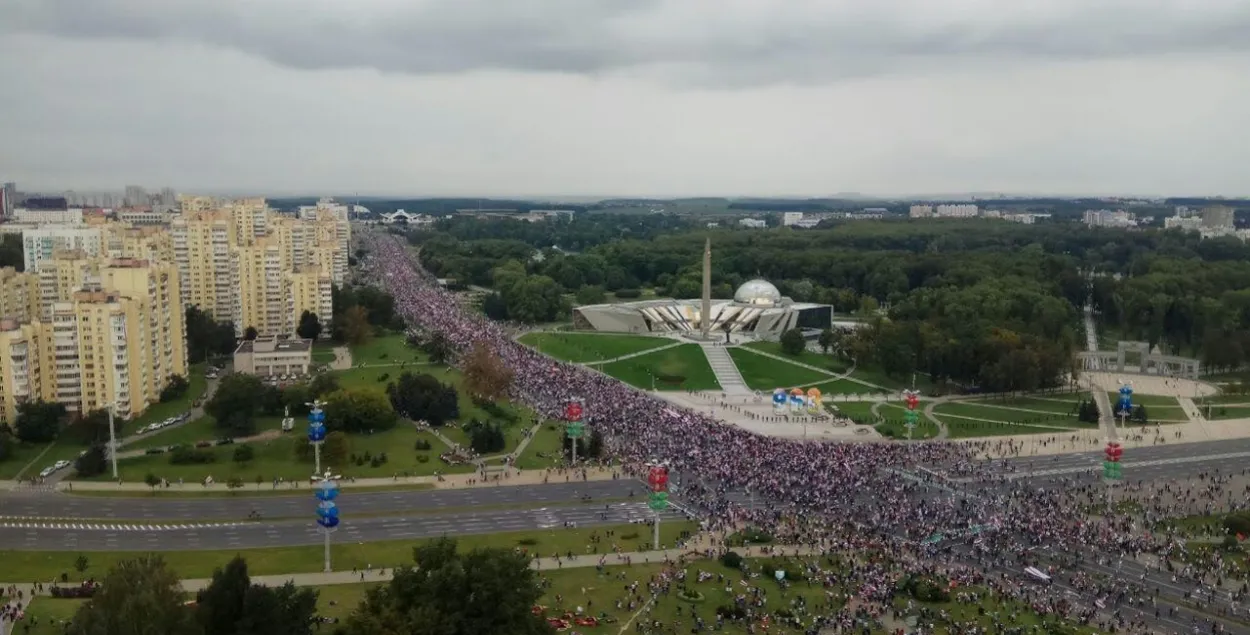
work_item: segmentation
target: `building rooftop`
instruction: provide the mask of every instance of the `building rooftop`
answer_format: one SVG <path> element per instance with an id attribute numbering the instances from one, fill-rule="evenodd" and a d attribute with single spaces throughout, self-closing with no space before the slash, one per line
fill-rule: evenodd
<path id="1" fill-rule="evenodd" d="M 311 350 L 312 340 L 289 336 L 263 336 L 252 340 L 243 340 L 236 349 L 235 353 L 272 352 L 305 352 Z"/>

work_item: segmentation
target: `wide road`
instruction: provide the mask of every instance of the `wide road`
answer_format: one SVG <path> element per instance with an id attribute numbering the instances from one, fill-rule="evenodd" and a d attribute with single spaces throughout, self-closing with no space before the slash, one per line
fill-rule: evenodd
<path id="1" fill-rule="evenodd" d="M 312 518 L 316 502 L 312 490 L 305 487 L 289 495 L 208 497 L 192 493 L 180 498 L 146 496 L 141 492 L 135 492 L 133 497 L 80 496 L 45 493 L 7 493 L 0 495 L 0 523 L 31 519 L 81 519 L 127 521 L 244 521 L 255 510 L 263 519 Z M 366 490 L 341 489 L 338 502 L 344 516 L 349 518 L 354 514 L 380 515 L 445 510 L 466 510 L 474 507 L 528 504 L 538 508 L 546 504 L 575 502 L 589 494 L 592 503 L 597 500 L 629 497 L 631 491 L 639 501 L 646 499 L 645 485 L 635 479 L 453 489 L 370 492 Z M 176 486 L 163 492 L 178 492 Z"/>
<path id="2" fill-rule="evenodd" d="M 235 549 L 277 547 L 320 544 L 324 539 L 309 515 L 309 520 L 214 523 L 179 523 L 157 524 L 97 522 L 48 522 L 6 523 L 0 527 L 0 543 L 6 549 L 29 550 L 119 551 Z M 352 520 L 348 511 L 333 540 L 356 543 L 557 528 L 573 523 L 581 527 L 645 522 L 655 515 L 640 501 L 599 504 L 514 510 L 492 510 L 426 514 Z M 685 519 L 679 511 L 671 509 L 661 515 L 665 521 L 675 521 Z"/>
<path id="3" fill-rule="evenodd" d="M 1139 448 L 1125 448 L 1122 459 L 1124 481 L 1150 481 L 1189 478 L 1203 472 L 1211 472 L 1218 469 L 1221 473 L 1239 472 L 1250 467 L 1250 438 L 1195 443 L 1171 444 Z M 1009 478 L 1031 477 L 1044 480 L 1090 475 L 1100 478 L 1104 456 L 1101 450 L 1072 454 L 1013 458 L 1006 460 L 1006 467 L 995 470 Z"/>

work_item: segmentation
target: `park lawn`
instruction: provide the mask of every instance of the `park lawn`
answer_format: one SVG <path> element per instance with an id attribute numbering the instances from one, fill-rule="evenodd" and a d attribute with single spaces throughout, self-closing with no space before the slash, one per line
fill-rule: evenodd
<path id="1" fill-rule="evenodd" d="M 531 332 L 521 336 L 520 341 L 551 357 L 572 363 L 595 363 L 649 350 L 674 343 L 672 339 L 646 336 L 574 333 Z"/>
<path id="2" fill-rule="evenodd" d="M 1206 417 L 1211 420 L 1224 420 L 1233 419 L 1250 418 L 1250 407 L 1214 406 L 1210 410 L 1210 416 Z M 1203 414 L 1207 415 L 1207 408 L 1202 408 Z M 1148 410 L 1148 414 L 1153 417 L 1153 411 Z"/>
<path id="3" fill-rule="evenodd" d="M 522 548 L 545 557 L 555 553 L 608 553 L 611 544 L 617 544 L 626 552 L 643 550 L 651 541 L 651 528 L 645 525 L 622 524 L 585 528 L 554 527 L 549 529 L 454 536 L 462 549 L 467 550 L 478 547 Z M 323 565 L 323 545 L 217 550 L 190 550 L 159 552 L 170 568 L 182 578 L 206 578 L 238 554 L 246 558 L 250 575 L 271 575 L 292 573 L 321 572 Z M 429 539 L 355 543 L 335 539 L 331 545 L 333 569 L 340 571 L 372 565 L 374 569 L 412 563 L 412 548 Z M 14 580 L 32 581 L 58 579 L 61 573 L 69 573 L 71 580 L 81 579 L 74 572 L 73 564 L 79 553 L 74 551 L 11 551 L 0 551 L 0 557 L 5 563 L 5 575 Z M 101 551 L 86 553 L 90 563 L 86 576 L 101 576 L 118 561 L 137 557 L 147 552 Z M 689 521 L 664 521 L 660 527 L 662 544 L 672 547 L 683 532 L 697 532 L 697 524 Z M 616 536 L 592 549 L 591 535 L 602 535 L 605 530 L 615 530 Z"/>
<path id="4" fill-rule="evenodd" d="M 901 402 L 883 402 L 877 410 L 882 419 L 875 425 L 875 429 L 884 436 L 891 438 L 907 439 L 907 429 L 905 422 L 906 405 Z M 923 413 L 925 402 L 920 400 L 917 405 L 917 424 L 912 430 L 911 439 L 929 439 L 937 436 L 940 430 L 936 423 L 926 418 Z"/>
<path id="5" fill-rule="evenodd" d="M 943 403 L 936 406 L 934 412 L 938 415 L 953 415 L 999 422 L 1027 424 L 1046 426 L 1075 428 L 1080 427 L 1089 427 L 1093 424 L 1085 424 L 1079 421 L 1075 415 L 1055 414 L 1044 414 L 983 405 L 958 402 L 959 403 Z"/>
<path id="6" fill-rule="evenodd" d="M 561 445 L 564 431 L 560 424 L 550 422 L 540 426 L 522 454 L 517 458 L 515 465 L 518 469 L 527 470 L 540 470 L 560 465 L 562 461 L 562 450 Z"/>
<path id="7" fill-rule="evenodd" d="M 1147 420 L 1152 422 L 1157 420 L 1164 421 L 1188 421 L 1188 417 L 1183 408 L 1178 405 L 1174 407 L 1166 406 L 1156 406 L 1146 405 Z"/>
<path id="8" fill-rule="evenodd" d="M 947 427 L 950 433 L 948 437 L 953 439 L 1036 434 L 1069 434 L 1075 428 L 1057 428 L 1000 422 L 986 422 L 963 418 L 957 415 L 944 415 L 939 414 L 939 418 Z"/>
<path id="9" fill-rule="evenodd" d="M 651 390 L 653 383 L 656 390 L 719 390 L 720 386 L 699 344 L 684 344 L 676 347 L 644 354 L 630 359 L 605 364 L 600 368 L 605 373 L 639 388 Z"/>
<path id="10" fill-rule="evenodd" d="M 13 453 L 6 459 L 0 462 L 0 480 L 6 480 L 36 476 L 43 466 L 43 462 L 50 454 L 55 443 L 44 443 L 36 444 L 20 442 L 15 445 Z M 38 457 L 39 463 L 31 463 Z"/>
<path id="11" fill-rule="evenodd" d="M 56 599 L 43 595 L 30 604 L 26 611 L 26 618 L 17 624 L 22 628 L 12 630 L 27 635 L 63 635 L 65 631 L 65 623 L 72 619 L 78 610 L 88 600 L 76 599 Z M 36 621 L 37 625 L 27 630 L 25 625 Z"/>
<path id="12" fill-rule="evenodd" d="M 314 343 L 311 353 L 312 362 L 323 364 L 327 364 L 333 362 L 335 358 L 334 349 L 336 345 L 332 342 L 325 341 Z"/>
<path id="13" fill-rule="evenodd" d="M 381 336 L 377 336 L 360 345 L 351 347 L 352 366 L 398 365 L 405 362 L 428 361 L 428 357 L 421 351 L 408 345 L 405 334 L 389 334 Z"/>
<path id="14" fill-rule="evenodd" d="M 1134 392 L 1131 398 L 1134 405 L 1143 405 L 1147 407 L 1148 414 L 1153 407 L 1161 406 L 1164 407 L 1180 407 L 1176 397 L 1156 395 L 1147 395 Z M 1109 392 L 1107 393 L 1114 409 L 1119 399 L 1119 392 Z"/>
<path id="15" fill-rule="evenodd" d="M 176 483 L 180 478 L 189 483 L 201 482 L 208 475 L 221 484 L 234 477 L 241 478 L 245 485 L 253 485 L 259 475 L 262 482 L 268 482 L 275 478 L 300 481 L 312 474 L 313 460 L 299 461 L 295 455 L 295 444 L 306 443 L 306 437 L 301 432 L 292 432 L 274 439 L 249 443 L 255 452 L 255 459 L 242 465 L 231 460 L 237 444 L 204 449 L 216 457 L 215 461 L 207 464 L 175 465 L 169 463 L 170 454 L 146 455 L 119 460 L 119 476 L 125 482 L 143 482 L 148 472 Z M 361 456 L 367 451 L 372 457 L 385 451 L 389 461 L 375 468 L 369 463 L 334 466 L 344 477 L 391 477 L 397 474 L 429 475 L 437 471 L 445 473 L 467 473 L 473 470 L 471 465 L 447 466 L 438 457 L 443 450 L 442 442 L 402 421 L 391 430 L 371 435 L 365 434 L 349 435 L 349 453 Z M 416 452 L 415 445 L 418 439 L 429 440 L 434 448 L 428 451 Z M 110 472 L 86 480 L 112 480 Z M 427 456 L 426 462 L 420 462 L 419 456 Z"/>
<path id="16" fill-rule="evenodd" d="M 1220 405 L 1241 405 L 1250 406 L 1250 395 L 1240 394 L 1222 394 L 1217 395 L 1202 397 L 1194 399 L 1195 404 L 1202 406 L 1205 404 Z"/>
<path id="17" fill-rule="evenodd" d="M 164 429 L 122 447 L 120 451 L 139 450 L 185 444 L 193 444 L 199 441 L 211 441 L 231 436 L 217 428 L 216 422 L 213 417 L 207 415 L 178 426 Z M 272 430 L 280 430 L 282 417 L 261 417 L 256 419 L 256 435 Z M 299 425 L 296 429 L 303 429 Z"/>
<path id="18" fill-rule="evenodd" d="M 122 437 L 122 430 L 131 431 L 136 431 L 150 423 L 158 422 L 171 417 L 190 411 L 193 407 L 193 402 L 204 395 L 207 385 L 205 374 L 206 365 L 202 363 L 189 366 L 188 388 L 182 397 L 168 402 L 150 405 L 142 414 L 118 428 L 118 435 Z"/>
<path id="19" fill-rule="evenodd" d="M 845 402 L 825 402 L 823 405 L 826 410 L 832 414 L 848 418 L 858 422 L 869 423 L 874 423 L 878 418 L 872 414 L 871 408 L 877 402 L 865 401 L 847 401 Z"/>
<path id="20" fill-rule="evenodd" d="M 798 386 L 816 383 L 831 377 L 827 374 L 811 370 L 807 368 L 738 348 L 730 348 L 728 352 L 747 386 L 753 390 L 771 391 L 777 388 L 791 389 Z"/>
<path id="21" fill-rule="evenodd" d="M 801 363 L 825 369 L 832 373 L 838 374 L 846 372 L 850 368 L 850 364 L 831 355 L 825 355 L 805 349 L 798 355 L 792 355 L 782 352 L 780 342 L 764 341 L 746 343 L 743 347 L 760 351 L 794 360 Z"/>
<path id="22" fill-rule="evenodd" d="M 848 378 L 817 382 L 810 385 L 802 386 L 806 388 L 814 387 L 820 390 L 822 394 L 829 395 L 839 394 L 852 395 L 882 394 L 882 390 L 853 380 Z"/>
<path id="23" fill-rule="evenodd" d="M 1070 414 L 1076 412 L 1080 401 L 1079 397 L 1070 400 L 1035 397 L 1018 397 L 1006 398 L 988 397 L 970 400 L 963 402 L 992 407 L 1042 411 L 1059 414 Z"/>

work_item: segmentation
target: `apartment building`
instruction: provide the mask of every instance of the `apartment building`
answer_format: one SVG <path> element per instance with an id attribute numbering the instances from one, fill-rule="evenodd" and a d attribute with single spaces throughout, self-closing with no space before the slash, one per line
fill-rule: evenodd
<path id="1" fill-rule="evenodd" d="M 52 258 L 55 252 L 65 250 L 81 250 L 92 256 L 98 256 L 106 252 L 106 246 L 103 227 L 98 226 L 47 226 L 22 230 L 24 258 L 24 268 L 28 271 L 34 271 L 41 260 Z"/>
<path id="2" fill-rule="evenodd" d="M 112 260 L 99 271 L 103 288 L 114 291 L 138 304 L 140 331 L 135 335 L 147 334 L 144 341 L 131 340 L 131 346 L 141 346 L 146 348 L 138 358 L 143 359 L 148 374 L 140 388 L 146 396 L 159 395 L 171 375 L 187 376 L 188 362 L 185 335 L 185 313 L 182 307 L 178 270 L 174 263 L 130 258 Z"/>
<path id="3" fill-rule="evenodd" d="M 270 212 L 262 198 L 230 202 L 217 209 L 203 211 L 199 199 L 182 198 L 185 211 L 171 225 L 173 261 L 178 265 L 183 305 L 199 307 L 218 320 L 232 322 L 239 337 L 250 327 L 262 335 L 288 335 L 296 329 L 301 313 L 311 311 L 324 320 L 332 313 L 331 286 L 346 281 L 350 243 L 350 224 L 335 206 L 303 208 L 299 219 Z"/>
<path id="4" fill-rule="evenodd" d="M 25 324 L 10 318 L 0 319 L 0 426 L 11 425 L 16 421 L 18 405 L 29 400 L 37 400 L 45 397 L 41 390 L 45 383 L 43 373 L 50 368 L 46 350 L 40 346 L 44 338 L 45 327 L 39 323 Z"/>
<path id="5" fill-rule="evenodd" d="M 40 297 L 37 276 L 29 273 L 19 272 L 13 267 L 0 268 L 0 319 L 13 319 L 20 323 L 26 323 L 38 318 L 40 305 L 39 301 Z"/>

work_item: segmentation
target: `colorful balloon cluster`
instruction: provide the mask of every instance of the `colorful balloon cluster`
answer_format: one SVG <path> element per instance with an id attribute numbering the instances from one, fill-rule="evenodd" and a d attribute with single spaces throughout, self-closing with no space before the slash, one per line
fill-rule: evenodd
<path id="1" fill-rule="evenodd" d="M 334 500 L 339 492 L 338 482 L 327 473 L 327 477 L 314 488 L 315 495 L 319 503 L 317 507 L 317 522 L 322 528 L 333 529 L 340 523 L 339 511 Z"/>
<path id="2" fill-rule="evenodd" d="M 566 406 L 565 415 L 568 422 L 566 425 L 566 433 L 569 438 L 575 440 L 584 436 L 584 425 L 581 419 L 583 412 L 583 408 L 581 403 L 577 401 L 572 401 Z"/>
<path id="3" fill-rule="evenodd" d="M 314 403 L 308 416 L 309 424 L 307 431 L 309 441 L 313 443 L 319 443 L 324 441 L 327 433 L 325 425 L 325 414 L 318 404 Z"/>
<path id="4" fill-rule="evenodd" d="M 1132 414 L 1133 408 L 1132 398 L 1133 390 L 1131 386 L 1127 385 L 1123 385 L 1119 390 L 1119 398 L 1116 409 L 1116 413 L 1124 417 L 1128 417 Z"/>
<path id="5" fill-rule="evenodd" d="M 1121 473 L 1121 460 L 1123 453 L 1122 446 L 1117 442 L 1108 442 L 1105 450 L 1104 471 L 1104 478 L 1108 480 L 1119 480 L 1122 478 Z"/>
<path id="6" fill-rule="evenodd" d="M 648 505 L 653 511 L 659 512 L 668 508 L 669 504 L 668 483 L 669 479 L 668 474 L 668 468 L 659 464 L 650 466 L 648 477 L 648 482 L 651 492 L 649 496 Z"/>
<path id="7" fill-rule="evenodd" d="M 775 414 L 791 413 L 798 414 L 806 412 L 812 414 L 818 414 L 821 409 L 821 393 L 817 388 L 812 388 L 805 392 L 800 388 L 794 388 L 788 391 L 783 388 L 776 388 L 772 398 Z"/>

